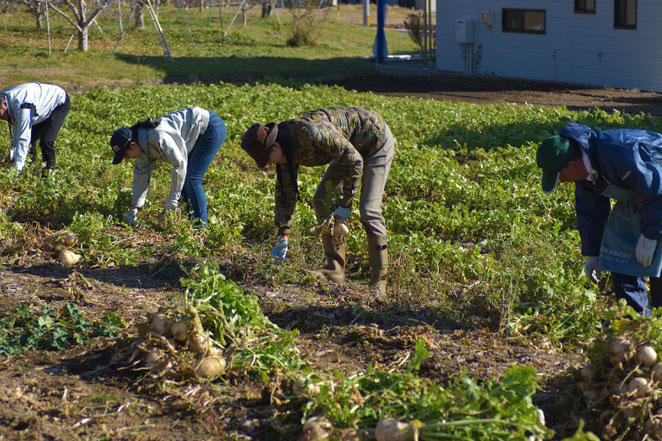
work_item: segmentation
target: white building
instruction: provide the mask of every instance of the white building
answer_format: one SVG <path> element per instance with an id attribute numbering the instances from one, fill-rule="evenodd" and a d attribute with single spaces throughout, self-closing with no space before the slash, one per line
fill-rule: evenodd
<path id="1" fill-rule="evenodd" d="M 615 87 L 662 91 L 662 0 L 437 0 L 436 69 L 448 71 L 556 81 Z"/>

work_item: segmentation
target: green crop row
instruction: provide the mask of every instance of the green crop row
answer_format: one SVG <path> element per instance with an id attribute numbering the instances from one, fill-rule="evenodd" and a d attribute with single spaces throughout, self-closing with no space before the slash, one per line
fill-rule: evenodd
<path id="1" fill-rule="evenodd" d="M 146 87 L 129 90 L 94 88 L 72 99 L 72 110 L 57 141 L 59 173 L 41 180 L 36 165 L 20 175 L 0 174 L 0 236 L 10 238 L 23 233 L 20 225 L 34 221 L 73 231 L 81 237 L 80 250 L 86 261 L 102 265 L 131 264 L 177 253 L 184 258 L 219 258 L 233 274 L 259 282 L 310 284 L 312 279 L 302 270 L 320 265 L 323 257 L 318 237 L 309 231 L 316 223 L 309 203 L 324 169 L 303 167 L 299 175 L 301 198 L 295 213 L 290 259 L 278 269 L 271 265 L 268 253 L 273 237 L 274 170 L 259 171 L 239 146 L 242 134 L 254 122 L 282 121 L 316 108 L 334 105 L 353 105 L 371 108 L 383 115 L 397 138 L 396 155 L 386 189 L 383 208 L 389 230 L 391 266 L 388 295 L 399 303 L 413 307 L 435 305 L 458 320 L 473 319 L 511 333 L 539 333 L 554 341 L 574 340 L 596 332 L 601 308 L 609 304 L 606 287 L 593 288 L 582 275 L 578 236 L 574 229 L 572 186 L 563 186 L 551 196 L 540 191 L 540 173 L 535 164 L 536 143 L 559 130 L 567 122 L 576 121 L 600 128 L 635 127 L 662 130 L 659 120 L 642 115 L 631 116 L 597 110 L 576 112 L 558 106 L 549 108 L 503 104 L 483 106 L 407 98 L 391 98 L 325 86 L 260 84 L 239 86 L 224 84 Z M 227 122 L 228 138 L 205 177 L 210 218 L 207 231 L 192 230 L 185 219 L 175 217 L 162 226 L 155 221 L 169 187 L 169 169 L 162 164 L 154 171 L 150 200 L 141 215 L 142 225 L 137 229 L 120 227 L 131 196 L 132 169 L 129 163 L 111 167 L 108 140 L 113 129 L 194 104 L 215 111 Z M 349 222 L 348 253 L 349 271 L 367 278 L 365 239 L 355 207 Z M 10 262 L 19 250 L 10 240 L 0 247 L 2 261 Z M 132 241 L 126 239 L 141 231 L 162 236 L 163 241 Z M 7 128 L 1 127 L 0 134 L 8 140 Z"/>

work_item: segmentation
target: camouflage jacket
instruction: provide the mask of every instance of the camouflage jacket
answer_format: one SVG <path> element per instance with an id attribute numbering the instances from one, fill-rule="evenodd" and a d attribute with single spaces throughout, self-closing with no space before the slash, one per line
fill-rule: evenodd
<path id="1" fill-rule="evenodd" d="M 286 130 L 291 140 L 293 151 L 292 158 L 296 169 L 300 166 L 320 166 L 334 162 L 342 167 L 346 172 L 342 185 L 341 205 L 349 207 L 359 186 L 363 171 L 363 158 L 368 158 L 381 148 L 386 138 L 386 123 L 379 114 L 371 110 L 354 107 L 332 107 L 311 111 L 300 117 L 279 123 L 279 131 Z M 289 175 L 286 164 L 280 164 L 281 179 L 277 180 L 275 198 L 275 221 L 279 234 L 287 233 L 291 225 L 291 219 L 296 203 L 296 188 Z"/>

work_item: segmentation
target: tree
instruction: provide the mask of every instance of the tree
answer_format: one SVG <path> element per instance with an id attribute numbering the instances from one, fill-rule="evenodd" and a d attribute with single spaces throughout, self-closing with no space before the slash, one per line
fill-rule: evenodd
<path id="1" fill-rule="evenodd" d="M 88 38 L 89 28 L 93 23 L 95 19 L 109 4 L 109 0 L 93 0 L 90 5 L 86 4 L 85 0 L 63 0 L 61 4 L 68 6 L 73 18 L 59 7 L 50 2 L 51 8 L 64 17 L 75 27 L 78 34 L 79 50 L 86 52 L 88 49 Z"/>
<path id="2" fill-rule="evenodd" d="M 21 0 L 26 5 L 35 13 L 36 25 L 39 29 L 43 28 L 43 24 L 42 19 L 43 21 L 45 1 L 43 0 Z"/>

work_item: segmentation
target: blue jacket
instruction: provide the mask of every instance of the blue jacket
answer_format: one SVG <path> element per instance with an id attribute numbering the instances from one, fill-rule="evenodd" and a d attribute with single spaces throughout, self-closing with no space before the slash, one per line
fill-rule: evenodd
<path id="1" fill-rule="evenodd" d="M 609 198 L 600 194 L 609 184 L 636 192 L 642 202 L 639 206 L 640 228 L 645 237 L 652 239 L 662 239 L 662 134 L 648 130 L 636 129 L 628 129 L 594 130 L 587 126 L 569 122 L 561 131 L 559 135 L 575 141 L 587 155 L 597 175 L 593 177 L 593 182 L 586 180 L 575 182 L 575 191 L 577 222 L 582 244 L 582 255 L 595 256 L 599 255 L 603 232 L 611 207 Z"/>

